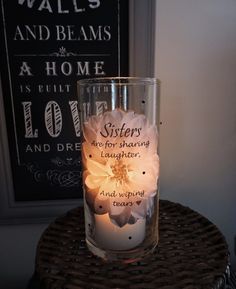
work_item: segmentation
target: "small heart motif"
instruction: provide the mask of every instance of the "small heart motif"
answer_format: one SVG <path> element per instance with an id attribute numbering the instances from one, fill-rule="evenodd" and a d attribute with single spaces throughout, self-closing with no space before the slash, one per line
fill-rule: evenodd
<path id="1" fill-rule="evenodd" d="M 141 203 L 141 201 L 136 201 L 136 204 L 140 205 Z"/>

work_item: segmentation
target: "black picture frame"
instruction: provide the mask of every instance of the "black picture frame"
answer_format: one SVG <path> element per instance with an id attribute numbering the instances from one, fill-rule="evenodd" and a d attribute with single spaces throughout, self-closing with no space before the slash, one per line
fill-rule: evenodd
<path id="1" fill-rule="evenodd" d="M 122 75 L 149 76 L 153 75 L 155 11 L 155 1 L 127 0 L 80 1 L 82 7 L 76 7 L 66 2 L 68 6 L 60 7 L 45 5 L 46 1 L 35 1 L 35 6 L 26 1 L 15 1 L 15 8 L 6 0 L 1 0 L 2 23 L 1 28 L 1 76 L 0 101 L 0 223 L 26 223 L 47 221 L 73 207 L 83 205 L 80 174 L 79 142 L 76 130 L 75 118 L 71 114 L 73 104 L 76 100 L 76 82 L 79 78 Z M 59 111 L 66 123 L 64 130 L 59 131 L 62 135 L 56 136 L 55 126 L 50 132 L 50 125 L 44 120 L 54 117 L 50 114 L 45 116 L 45 111 Z M 61 149 L 66 147 L 70 150 L 70 154 L 66 151 L 57 155 L 53 150 L 59 143 Z M 75 181 L 75 186 L 62 186 L 63 183 Z M 98 73 L 89 72 L 91 62 L 93 67 Z M 80 36 L 80 40 L 80 46 L 75 39 Z"/>

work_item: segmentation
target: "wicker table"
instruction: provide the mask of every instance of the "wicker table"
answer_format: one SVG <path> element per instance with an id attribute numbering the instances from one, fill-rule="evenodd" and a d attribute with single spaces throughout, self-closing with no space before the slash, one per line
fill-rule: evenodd
<path id="1" fill-rule="evenodd" d="M 135 263 L 125 265 L 106 263 L 94 256 L 87 250 L 84 238 L 84 229 L 83 208 L 78 208 L 70 211 L 64 216 L 57 218 L 44 232 L 38 244 L 36 260 L 35 275 L 28 288 L 57 289 L 78 289 L 82 288 L 93 289 L 113 288 L 138 289 L 205 289 L 236 288 L 234 276 L 231 275 L 229 264 L 228 248 L 224 238 L 214 224 L 191 209 L 169 201 L 160 201 L 160 241 L 158 249 L 150 256 L 143 260 Z"/>

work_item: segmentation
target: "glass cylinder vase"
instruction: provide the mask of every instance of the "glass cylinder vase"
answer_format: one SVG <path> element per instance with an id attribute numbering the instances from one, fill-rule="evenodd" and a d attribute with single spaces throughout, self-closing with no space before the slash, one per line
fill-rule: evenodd
<path id="1" fill-rule="evenodd" d="M 159 82 L 153 78 L 115 77 L 108 78 L 102 78 L 86 79 L 78 81 L 78 91 L 82 137 L 81 141 L 85 219 L 86 241 L 90 251 L 108 261 L 132 262 L 138 260 L 151 252 L 157 246 L 159 237 L 158 232 L 159 196 L 158 185 L 159 175 L 158 134 L 159 112 Z"/>

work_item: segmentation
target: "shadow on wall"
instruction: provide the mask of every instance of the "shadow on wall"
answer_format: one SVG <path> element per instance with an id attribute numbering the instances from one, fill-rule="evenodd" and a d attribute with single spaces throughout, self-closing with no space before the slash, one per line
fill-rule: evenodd
<path id="1" fill-rule="evenodd" d="M 0 283 L 0 288 L 5 289 L 26 289 L 29 281 L 33 274 L 34 270 L 35 255 L 36 251 L 37 244 L 42 233 L 46 228 L 48 224 L 36 224 L 32 225 L 20 225 L 0 226 Z"/>

